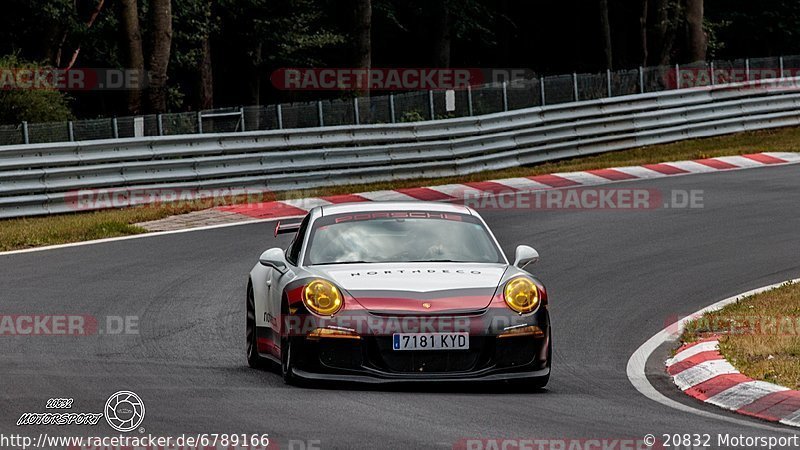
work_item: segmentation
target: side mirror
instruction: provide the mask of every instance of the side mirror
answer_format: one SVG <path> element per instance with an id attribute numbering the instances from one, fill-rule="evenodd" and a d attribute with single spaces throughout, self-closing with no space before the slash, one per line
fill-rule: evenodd
<path id="1" fill-rule="evenodd" d="M 287 266 L 283 250 L 279 248 L 273 248 L 266 251 L 260 256 L 259 260 L 260 264 L 267 267 L 271 267 L 281 272 L 285 271 Z"/>
<path id="2" fill-rule="evenodd" d="M 539 258 L 539 255 L 537 251 L 531 247 L 526 245 L 521 245 L 516 248 L 516 255 L 514 265 L 521 269 L 530 264 L 537 262 Z"/>

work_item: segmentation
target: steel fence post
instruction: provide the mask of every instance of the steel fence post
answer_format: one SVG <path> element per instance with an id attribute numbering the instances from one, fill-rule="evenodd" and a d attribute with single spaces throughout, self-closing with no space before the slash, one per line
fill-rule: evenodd
<path id="1" fill-rule="evenodd" d="M 318 124 L 320 127 L 324 127 L 324 119 L 322 101 L 318 101 L 317 103 L 318 117 Z"/>
<path id="2" fill-rule="evenodd" d="M 680 75 L 680 71 L 679 64 L 676 64 L 675 67 L 676 85 L 676 89 L 680 89 L 681 88 Z"/>
<path id="3" fill-rule="evenodd" d="M 540 80 L 540 88 L 541 106 L 545 106 L 546 104 L 545 89 L 545 77 L 541 76 L 539 82 Z"/>
<path id="4" fill-rule="evenodd" d="M 390 94 L 389 99 L 390 115 L 390 119 L 391 123 L 396 123 L 396 119 L 395 100 L 395 96 L 394 94 Z"/>
<path id="5" fill-rule="evenodd" d="M 745 73 L 746 81 L 751 81 L 750 68 L 750 62 L 749 58 L 746 58 L 745 61 Z"/>
<path id="6" fill-rule="evenodd" d="M 68 133 L 70 143 L 75 141 L 74 127 L 74 124 L 72 120 L 68 121 Z"/>
<path id="7" fill-rule="evenodd" d="M 711 61 L 710 64 L 710 82 L 711 86 L 714 86 L 716 82 L 715 79 L 715 70 L 714 61 Z"/>
<path id="8" fill-rule="evenodd" d="M 474 116 L 473 101 L 471 85 L 467 85 L 468 106 L 468 112 L 469 116 Z"/>
<path id="9" fill-rule="evenodd" d="M 784 78 L 784 57 L 782 56 L 781 55 L 779 59 L 780 73 L 780 78 Z"/>
<path id="10" fill-rule="evenodd" d="M 508 98 L 507 81 L 503 81 L 502 85 L 503 101 L 503 111 L 506 112 L 509 110 L 508 102 Z"/>
<path id="11" fill-rule="evenodd" d="M 638 73 L 639 77 L 639 81 L 640 93 L 645 93 L 644 80 L 644 74 L 643 70 L 644 70 L 642 66 L 639 66 Z"/>
<path id="12" fill-rule="evenodd" d="M 360 125 L 360 115 L 358 97 L 353 98 L 354 118 L 355 125 Z"/>
<path id="13" fill-rule="evenodd" d="M 434 99 L 434 95 L 432 90 L 428 90 L 430 117 L 431 120 L 435 120 L 435 114 Z"/>
<path id="14" fill-rule="evenodd" d="M 197 124 L 198 134 L 203 134 L 204 132 L 203 128 L 202 111 L 198 111 L 197 114 Z"/>
<path id="15" fill-rule="evenodd" d="M 611 70 L 607 69 L 606 73 L 607 77 L 607 96 L 608 98 L 612 97 L 612 89 L 611 74 Z"/>
<path id="16" fill-rule="evenodd" d="M 579 101 L 579 94 L 578 89 L 577 76 L 576 72 L 573 72 L 573 80 L 574 100 L 575 102 Z"/>
<path id="17" fill-rule="evenodd" d="M 29 133 L 28 122 L 23 120 L 22 125 L 23 140 L 25 144 L 30 144 L 30 137 Z"/>
<path id="18" fill-rule="evenodd" d="M 116 116 L 112 118 L 112 123 L 113 135 L 114 139 L 119 139 L 119 131 L 118 120 Z"/>
<path id="19" fill-rule="evenodd" d="M 245 132 L 246 130 L 245 115 L 245 111 L 243 106 L 241 107 L 240 108 L 240 112 L 241 128 L 242 132 Z"/>
<path id="20" fill-rule="evenodd" d="M 157 123 L 158 133 L 159 137 L 164 135 L 163 122 L 163 115 L 158 113 L 157 118 Z"/>
<path id="21" fill-rule="evenodd" d="M 283 129 L 282 104 L 278 104 L 276 107 L 276 112 L 278 129 Z"/>

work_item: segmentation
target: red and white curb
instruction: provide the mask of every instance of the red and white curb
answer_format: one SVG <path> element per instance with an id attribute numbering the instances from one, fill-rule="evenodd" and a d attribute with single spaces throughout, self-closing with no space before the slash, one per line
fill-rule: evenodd
<path id="1" fill-rule="evenodd" d="M 672 176 L 714 172 L 785 164 L 800 163 L 800 153 L 766 152 L 737 156 L 732 156 L 634 166 L 561 173 L 456 184 L 367 192 L 321 197 L 226 206 L 166 218 L 160 220 L 136 224 L 150 231 L 166 231 L 213 225 L 227 224 L 262 219 L 277 219 L 302 216 L 315 206 L 352 202 L 385 201 L 462 201 L 466 198 L 473 199 L 501 194 L 522 194 L 545 190 L 591 186 L 623 181 L 660 178 Z"/>
<path id="2" fill-rule="evenodd" d="M 718 350 L 719 343 L 716 337 L 703 340 L 682 346 L 673 357 L 665 361 L 667 371 L 678 388 L 688 395 L 704 402 L 742 414 L 792 426 L 800 427 L 800 391 L 791 390 L 785 387 L 762 381 L 757 381 L 743 375 L 730 364 Z"/>

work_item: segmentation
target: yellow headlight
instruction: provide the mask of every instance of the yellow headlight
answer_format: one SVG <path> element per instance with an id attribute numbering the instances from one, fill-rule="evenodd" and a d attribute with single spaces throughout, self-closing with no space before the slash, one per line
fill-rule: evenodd
<path id="1" fill-rule="evenodd" d="M 507 304 L 512 310 L 521 313 L 528 313 L 535 310 L 539 304 L 539 291 L 535 284 L 530 280 L 524 277 L 518 277 L 509 281 L 506 285 L 504 291 L 504 297 Z"/>
<path id="2" fill-rule="evenodd" d="M 340 310 L 343 305 L 343 299 L 338 289 L 328 281 L 322 280 L 314 280 L 305 287 L 303 294 L 304 303 L 314 313 L 325 316 L 331 316 Z"/>

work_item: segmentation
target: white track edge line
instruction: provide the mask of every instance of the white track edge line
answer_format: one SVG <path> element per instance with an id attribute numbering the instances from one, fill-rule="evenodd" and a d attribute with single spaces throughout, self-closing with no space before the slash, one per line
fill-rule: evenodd
<path id="1" fill-rule="evenodd" d="M 253 224 L 288 219 L 301 218 L 305 215 L 297 215 L 295 216 L 284 216 L 272 218 L 248 220 L 224 224 L 220 224 L 183 229 L 155 232 L 147 232 L 140 234 L 61 244 L 23 249 L 0 252 L 0 257 L 4 256 L 68 248 L 86 245 L 92 245 L 126 240 L 143 238 L 197 231 L 203 231 L 211 229 Z M 620 180 L 609 180 L 604 184 L 611 184 L 651 180 L 677 176 L 698 175 L 753 169 L 764 167 L 777 167 L 800 164 L 800 159 L 792 161 L 787 161 L 783 163 L 769 164 L 764 164 L 760 166 L 740 167 L 734 169 L 720 170 L 716 172 L 700 173 L 687 173 L 668 175 L 662 177 L 646 178 L 639 178 Z M 490 196 L 515 195 L 523 192 L 494 194 L 486 192 Z M 554 190 L 577 188 L 583 187 L 583 185 L 547 189 Z M 435 186 L 425 186 L 434 190 Z M 619 170 L 619 166 L 612 169 Z M 643 167 L 641 166 L 628 166 L 632 167 Z M 668 162 L 660 164 L 668 164 Z M 551 175 L 559 175 L 555 173 Z"/>
<path id="2" fill-rule="evenodd" d="M 740 425 L 757 428 L 794 434 L 800 434 L 800 430 L 794 430 L 777 426 L 740 419 L 732 416 L 718 414 L 703 410 L 694 408 L 667 397 L 656 389 L 647 378 L 645 370 L 646 362 L 655 350 L 663 344 L 674 340 L 671 336 L 680 335 L 687 322 L 702 314 L 720 309 L 743 298 L 780 287 L 788 282 L 795 283 L 800 282 L 800 278 L 794 279 L 758 288 L 724 299 L 702 309 L 674 323 L 663 329 L 640 346 L 632 355 L 628 361 L 626 370 L 628 378 L 634 388 L 647 398 L 674 409 L 704 417 L 716 419 Z"/>

